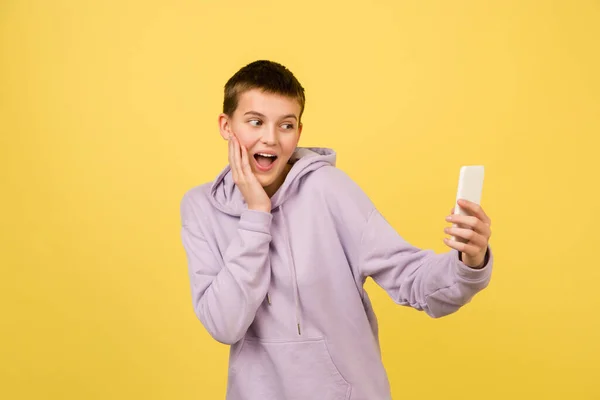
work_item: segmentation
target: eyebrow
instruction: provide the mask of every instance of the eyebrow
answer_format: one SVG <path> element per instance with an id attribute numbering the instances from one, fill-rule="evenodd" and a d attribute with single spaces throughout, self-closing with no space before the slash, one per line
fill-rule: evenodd
<path id="1" fill-rule="evenodd" d="M 245 115 L 254 115 L 267 119 L 267 118 L 264 114 L 254 111 L 249 111 L 244 114 Z M 282 119 L 293 118 L 297 120 L 297 117 L 293 114 L 289 114 L 284 116 L 280 118 Z"/>

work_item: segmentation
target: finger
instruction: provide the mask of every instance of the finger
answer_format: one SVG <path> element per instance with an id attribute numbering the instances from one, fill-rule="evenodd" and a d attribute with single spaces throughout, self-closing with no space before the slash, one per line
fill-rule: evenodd
<path id="1" fill-rule="evenodd" d="M 444 243 L 449 247 L 458 251 L 466 254 L 472 257 L 477 256 L 481 250 L 477 247 L 468 243 L 464 243 L 453 240 L 444 237 Z"/>
<path id="2" fill-rule="evenodd" d="M 242 181 L 244 177 L 241 168 L 240 146 L 238 141 L 236 137 L 234 135 L 232 139 L 233 141 L 233 156 L 232 154 L 233 162 L 233 167 L 235 170 L 238 177 L 238 180 Z"/>
<path id="3" fill-rule="evenodd" d="M 487 246 L 487 241 L 486 237 L 470 229 L 467 229 L 455 227 L 445 228 L 444 232 L 457 238 L 461 238 L 465 240 L 469 244 L 476 246 L 481 250 Z"/>
<path id="4" fill-rule="evenodd" d="M 490 224 L 490 219 L 485 212 L 482 207 L 478 204 L 465 199 L 459 199 L 458 204 L 466 210 L 470 212 L 470 214 L 477 217 L 485 223 Z"/>
<path id="5" fill-rule="evenodd" d="M 486 224 L 478 218 L 474 216 L 451 215 L 447 217 L 447 221 L 451 222 L 457 225 L 461 225 L 463 227 L 468 227 L 485 236 L 489 235 L 490 230 L 489 225 Z"/>
<path id="6" fill-rule="evenodd" d="M 242 150 L 240 149 L 244 146 L 242 146 L 237 138 L 235 138 L 234 137 L 236 146 L 235 151 L 236 165 L 238 169 L 238 173 L 239 173 L 241 178 L 245 180 L 245 177 L 243 169 L 242 158 Z"/>
<path id="7" fill-rule="evenodd" d="M 235 168 L 234 157 L 233 158 L 234 152 L 234 144 L 231 135 L 228 141 L 228 158 L 230 167 L 234 181 L 234 183 L 237 179 L 237 172 Z"/>
<path id="8" fill-rule="evenodd" d="M 247 150 L 245 146 L 241 146 L 241 155 L 242 169 L 248 178 L 249 177 L 253 174 L 251 168 L 249 164 L 249 160 Z"/>

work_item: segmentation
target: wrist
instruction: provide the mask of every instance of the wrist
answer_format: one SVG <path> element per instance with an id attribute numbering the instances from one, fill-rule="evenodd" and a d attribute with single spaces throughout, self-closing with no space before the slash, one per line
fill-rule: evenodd
<path id="1" fill-rule="evenodd" d="M 248 208 L 250 210 L 259 211 L 267 213 L 270 213 L 271 211 L 271 206 L 270 204 L 266 205 L 265 204 L 261 205 L 250 205 L 249 203 Z"/>
<path id="2" fill-rule="evenodd" d="M 481 256 L 474 258 L 467 255 L 459 251 L 459 260 L 465 264 L 468 267 L 472 269 L 482 269 L 487 265 L 488 261 L 488 250 L 486 249 L 485 253 Z"/>

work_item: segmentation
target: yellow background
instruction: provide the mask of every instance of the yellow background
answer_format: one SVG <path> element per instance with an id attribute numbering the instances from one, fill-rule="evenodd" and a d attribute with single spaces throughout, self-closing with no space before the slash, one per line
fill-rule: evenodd
<path id="1" fill-rule="evenodd" d="M 491 285 L 458 313 L 436 321 L 413 310 L 396 306 L 372 281 L 367 282 L 380 320 L 384 360 L 396 399 L 600 399 L 600 310 L 598 244 L 600 97 L 600 3 L 596 1 L 377 1 L 360 3 L 315 1 L 37 1 L 3 1 L 0 5 L 0 268 L 0 399 L 222 399 L 225 395 L 227 348 L 211 339 L 193 314 L 184 252 L 179 238 L 179 200 L 188 188 L 213 179 L 226 163 L 226 146 L 216 129 L 224 82 L 240 67 L 256 59 L 274 59 L 291 68 L 307 90 L 307 105 L 302 145 L 329 146 L 339 151 L 339 165 L 362 186 L 388 219 L 411 243 L 444 252 L 444 218 L 453 204 L 460 165 L 480 163 L 487 167 L 482 204 L 492 219 L 496 266 Z"/>

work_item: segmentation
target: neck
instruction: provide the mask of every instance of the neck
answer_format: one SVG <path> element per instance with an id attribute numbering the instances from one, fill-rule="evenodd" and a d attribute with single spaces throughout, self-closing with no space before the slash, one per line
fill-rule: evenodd
<path id="1" fill-rule="evenodd" d="M 285 180 L 286 177 L 291 169 L 292 165 L 290 164 L 286 164 L 285 168 L 275 181 L 270 185 L 263 188 L 269 197 L 272 197 L 283 184 Z"/>

